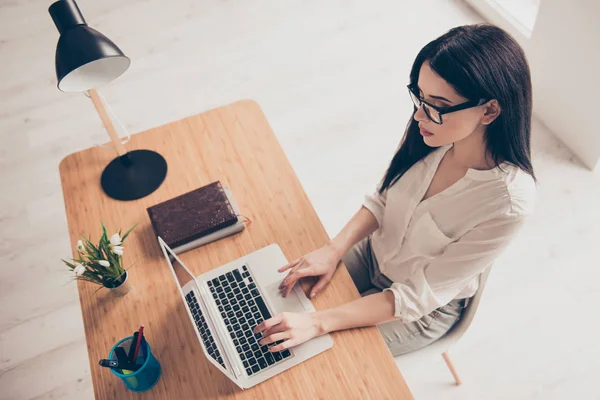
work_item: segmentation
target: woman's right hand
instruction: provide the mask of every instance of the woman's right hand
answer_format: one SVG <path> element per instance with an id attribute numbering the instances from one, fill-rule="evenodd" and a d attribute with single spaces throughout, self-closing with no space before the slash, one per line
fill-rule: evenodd
<path id="1" fill-rule="evenodd" d="M 321 277 L 311 290 L 310 298 L 312 298 L 326 286 L 330 281 L 341 259 L 340 252 L 332 244 L 328 244 L 312 252 L 289 263 L 277 271 L 279 272 L 290 271 L 279 287 L 283 297 L 287 296 L 294 286 L 298 279 L 309 276 L 317 276 Z"/>

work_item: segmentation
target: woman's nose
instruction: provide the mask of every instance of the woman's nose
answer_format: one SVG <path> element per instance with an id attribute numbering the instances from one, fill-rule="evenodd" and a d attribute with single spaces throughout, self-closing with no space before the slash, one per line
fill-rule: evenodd
<path id="1" fill-rule="evenodd" d="M 418 122 L 424 121 L 428 119 L 428 118 L 426 114 L 423 109 L 423 105 L 421 105 L 417 110 L 414 115 L 414 119 Z"/>

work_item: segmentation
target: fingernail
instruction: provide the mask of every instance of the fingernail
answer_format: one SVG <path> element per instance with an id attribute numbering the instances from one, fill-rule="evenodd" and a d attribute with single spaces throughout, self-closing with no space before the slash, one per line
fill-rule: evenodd
<path id="1" fill-rule="evenodd" d="M 311 298 L 314 298 L 316 294 L 317 293 L 312 293 L 311 296 Z"/>

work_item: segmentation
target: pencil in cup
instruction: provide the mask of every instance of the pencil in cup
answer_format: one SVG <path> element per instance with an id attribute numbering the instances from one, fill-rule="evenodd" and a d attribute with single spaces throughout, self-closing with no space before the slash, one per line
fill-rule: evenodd
<path id="1" fill-rule="evenodd" d="M 128 389 L 134 392 L 143 392 L 151 389 L 158 381 L 161 375 L 161 365 L 151 352 L 150 346 L 144 338 L 140 346 L 139 352 L 135 363 L 141 367 L 135 371 L 115 369 L 111 369 L 112 373 L 120 378 Z M 108 357 L 109 360 L 116 360 L 115 349 L 121 346 L 127 354 L 131 345 L 135 346 L 132 335 L 119 341 L 111 350 Z"/>

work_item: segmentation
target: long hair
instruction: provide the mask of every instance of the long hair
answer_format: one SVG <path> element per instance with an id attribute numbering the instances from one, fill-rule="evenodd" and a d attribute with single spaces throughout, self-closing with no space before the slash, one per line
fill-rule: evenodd
<path id="1" fill-rule="evenodd" d="M 422 64 L 427 60 L 432 70 L 450 84 L 458 94 L 470 100 L 487 99 L 497 99 L 502 112 L 493 122 L 488 125 L 484 135 L 487 150 L 496 165 L 505 162 L 515 165 L 532 176 L 536 180 L 531 161 L 530 142 L 532 104 L 532 90 L 529 66 L 523 50 L 507 32 L 493 25 L 487 24 L 477 24 L 456 27 L 426 45 L 417 55 L 410 72 L 410 85 L 416 85 Z M 380 194 L 399 180 L 407 170 L 434 150 L 425 143 L 419 132 L 418 122 L 414 120 L 415 107 L 407 126 L 399 148 L 392 160 L 378 190 Z"/>

